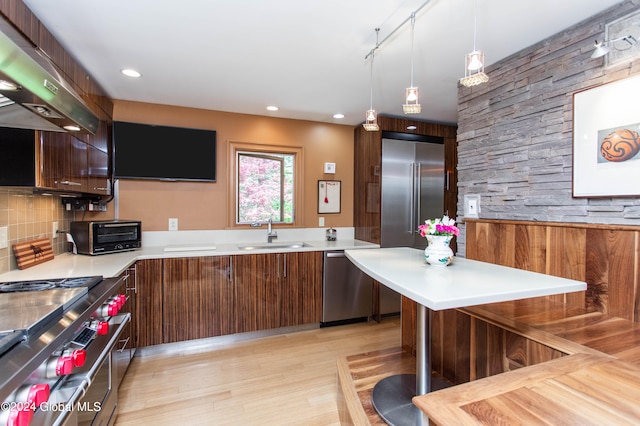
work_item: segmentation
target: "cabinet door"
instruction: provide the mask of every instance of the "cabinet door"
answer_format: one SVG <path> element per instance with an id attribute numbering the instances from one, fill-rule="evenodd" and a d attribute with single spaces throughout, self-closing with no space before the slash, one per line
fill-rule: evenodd
<path id="1" fill-rule="evenodd" d="M 162 328 L 162 307 L 163 300 L 162 293 L 163 289 L 162 280 L 162 269 L 163 259 L 150 259 L 136 262 L 136 272 L 135 276 L 137 292 L 136 304 L 135 331 L 137 341 L 134 347 L 141 347 L 159 344 L 163 343 Z"/>
<path id="2" fill-rule="evenodd" d="M 137 311 L 136 307 L 137 303 L 137 288 L 136 275 L 135 273 L 136 269 L 135 264 L 126 270 L 122 275 L 124 279 L 123 287 L 119 293 L 126 295 L 127 301 L 124 307 L 124 311 L 131 313 L 131 322 L 134 326 L 137 316 Z M 131 352 L 131 356 L 133 357 L 135 350 L 137 340 L 136 335 L 136 329 L 133 325 L 130 329 L 130 337 L 132 351 Z"/>
<path id="3" fill-rule="evenodd" d="M 282 272 L 282 254 L 253 254 L 232 256 L 235 293 L 235 325 L 237 333 L 277 328 L 280 326 L 280 276 Z"/>
<path id="4" fill-rule="evenodd" d="M 217 336 L 233 333 L 233 289 L 229 274 L 230 256 L 204 257 L 164 259 L 163 308 L 163 342 L 168 343 Z"/>
<path id="5" fill-rule="evenodd" d="M 41 140 L 40 159 L 41 175 L 38 181 L 38 186 L 52 189 L 60 189 L 75 192 L 86 192 L 88 185 L 87 177 L 88 173 L 88 162 L 87 145 L 83 142 L 65 133 L 51 132 L 41 132 Z"/>
<path id="6" fill-rule="evenodd" d="M 88 153 L 88 183 L 87 192 L 93 194 L 106 195 L 110 195 L 111 191 L 109 172 L 109 155 L 106 153 L 90 145 L 87 145 Z"/>
<path id="7" fill-rule="evenodd" d="M 323 252 L 295 252 L 284 254 L 283 276 L 281 289 L 282 293 L 281 314 L 280 326 L 285 327 L 320 322 L 322 318 L 322 274 Z"/>

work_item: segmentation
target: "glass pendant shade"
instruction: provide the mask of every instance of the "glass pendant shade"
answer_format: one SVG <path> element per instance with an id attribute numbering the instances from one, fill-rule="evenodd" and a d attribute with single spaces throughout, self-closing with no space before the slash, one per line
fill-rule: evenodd
<path id="1" fill-rule="evenodd" d="M 377 120 L 376 111 L 372 109 L 366 111 L 365 117 L 365 121 L 363 124 L 364 129 L 367 131 L 377 131 L 379 130 L 379 126 L 377 122 Z"/>
<path id="2" fill-rule="evenodd" d="M 483 68 L 484 56 L 483 52 L 476 50 L 466 55 L 466 59 L 465 61 L 467 70 L 472 71 L 476 71 Z"/>
<path id="3" fill-rule="evenodd" d="M 489 80 L 488 76 L 484 72 L 484 52 L 477 50 L 475 50 L 465 56 L 465 76 L 459 81 L 464 87 L 469 87 L 488 82 Z"/>
<path id="4" fill-rule="evenodd" d="M 410 87 L 406 89 L 406 101 L 403 105 L 403 112 L 406 114 L 417 114 L 421 112 L 421 106 L 419 103 L 419 96 L 418 87 Z"/>

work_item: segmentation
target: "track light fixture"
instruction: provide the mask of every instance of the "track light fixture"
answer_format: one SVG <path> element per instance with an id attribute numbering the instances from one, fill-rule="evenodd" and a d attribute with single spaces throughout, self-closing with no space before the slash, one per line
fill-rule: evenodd
<path id="1" fill-rule="evenodd" d="M 598 42 L 596 39 L 594 46 L 594 50 L 590 58 L 597 58 L 602 57 L 611 52 L 612 47 L 618 51 L 628 50 L 636 44 L 640 35 L 640 28 L 633 26 L 622 31 L 622 34 L 626 34 L 626 35 L 609 40 L 605 40 Z"/>

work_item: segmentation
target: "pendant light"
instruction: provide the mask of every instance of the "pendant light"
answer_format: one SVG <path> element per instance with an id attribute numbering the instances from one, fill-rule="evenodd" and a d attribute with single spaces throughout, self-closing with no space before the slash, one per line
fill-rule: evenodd
<path id="1" fill-rule="evenodd" d="M 379 126 L 377 120 L 376 112 L 373 108 L 373 66 L 375 55 L 375 50 L 378 45 L 377 41 L 380 29 L 376 27 L 376 48 L 372 49 L 370 53 L 371 57 L 370 68 L 370 109 L 366 111 L 365 117 L 365 121 L 363 124 L 364 129 L 367 131 L 379 131 Z"/>
<path id="2" fill-rule="evenodd" d="M 488 82 L 490 80 L 484 71 L 484 53 L 476 48 L 477 17 L 477 0 L 474 1 L 474 12 L 473 51 L 465 56 L 465 77 L 460 79 L 460 83 L 465 87 L 469 87 Z"/>
<path id="3" fill-rule="evenodd" d="M 418 87 L 414 87 L 413 82 L 413 71 L 414 66 L 413 61 L 414 36 L 415 18 L 415 13 L 416 12 L 412 13 L 410 18 L 411 20 L 411 83 L 410 87 L 406 89 L 405 99 L 405 103 L 403 106 L 403 112 L 406 114 L 419 114 L 421 111 L 421 106 L 419 103 L 419 98 Z"/>

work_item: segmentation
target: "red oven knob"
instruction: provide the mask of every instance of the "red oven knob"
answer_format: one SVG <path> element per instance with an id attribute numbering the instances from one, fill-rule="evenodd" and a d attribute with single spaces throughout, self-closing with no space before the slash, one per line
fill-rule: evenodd
<path id="1" fill-rule="evenodd" d="M 56 372 L 56 376 L 60 376 L 67 375 L 71 373 L 74 367 L 74 361 L 72 357 L 68 356 L 62 356 L 57 359 L 55 371 Z"/>
<path id="2" fill-rule="evenodd" d="M 119 300 L 120 306 L 121 309 L 122 307 L 123 306 L 124 306 L 127 300 L 127 299 L 126 295 L 122 294 L 119 294 L 115 297 Z"/>
<path id="3" fill-rule="evenodd" d="M 36 407 L 49 400 L 50 392 L 50 386 L 46 383 L 40 383 L 38 384 L 20 386 L 15 392 L 12 399 L 17 402 L 26 402 L 31 407 L 35 406 Z"/>
<path id="4" fill-rule="evenodd" d="M 18 404 L 10 409 L 0 413 L 0 424 L 4 424 L 8 426 L 25 426 L 29 425 L 32 419 L 33 415 L 33 411 L 26 406 L 22 407 Z"/>
<path id="5" fill-rule="evenodd" d="M 112 302 L 109 302 L 104 304 L 96 311 L 96 315 L 99 317 L 104 317 L 113 316 L 117 314 L 118 312 L 118 308 L 116 303 Z"/>
<path id="6" fill-rule="evenodd" d="M 104 321 L 98 321 L 96 325 L 96 331 L 97 335 L 105 335 L 108 333 L 109 329 L 109 323 Z"/>
<path id="7" fill-rule="evenodd" d="M 66 356 L 70 356 L 72 358 L 74 365 L 74 367 L 80 367 L 84 365 L 85 364 L 86 356 L 86 350 L 82 349 L 70 350 L 72 349 L 68 349 L 64 351 L 62 355 Z"/>
<path id="8" fill-rule="evenodd" d="M 48 360 L 39 367 L 38 371 L 39 377 L 50 379 L 56 378 L 61 376 L 66 375 L 71 373 L 74 367 L 73 363 L 73 359 L 69 356 L 60 356 L 58 357 L 53 357 Z"/>

